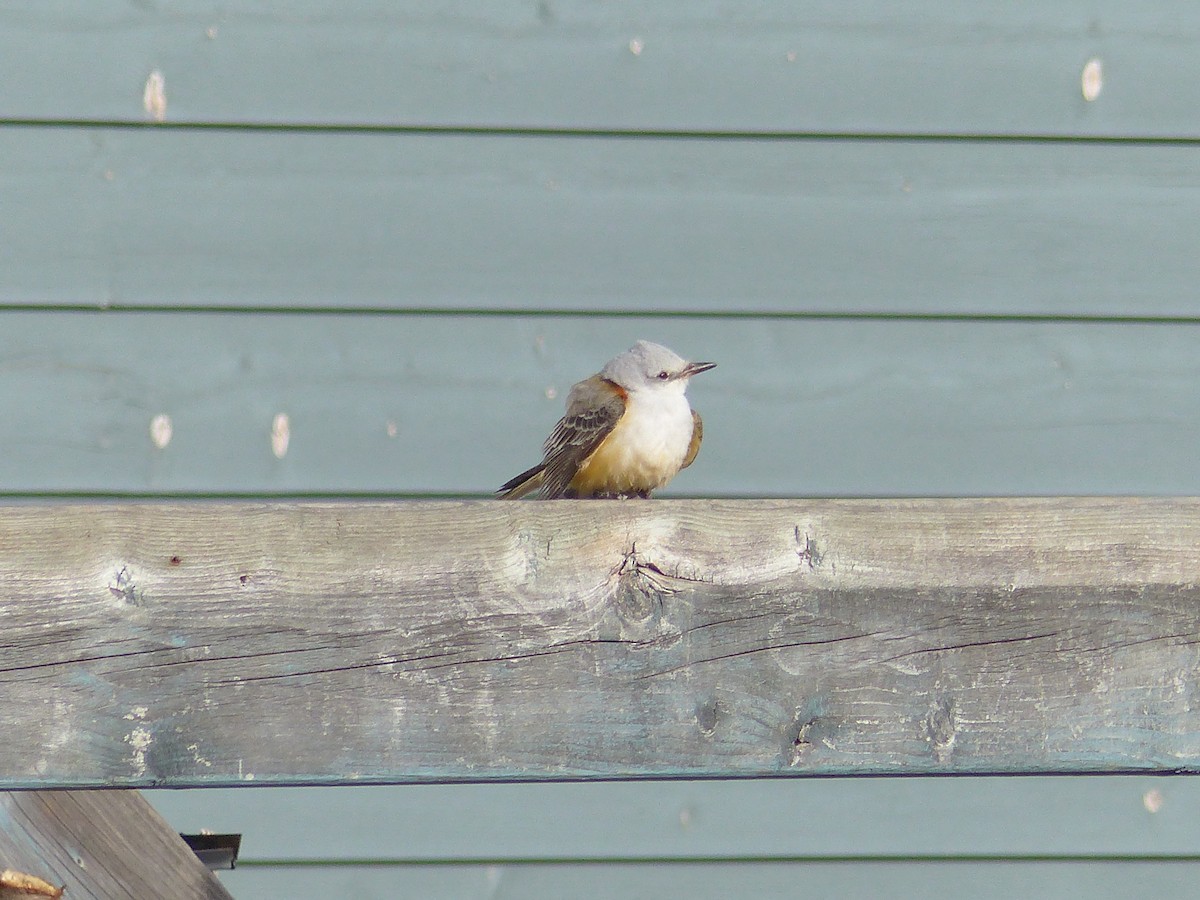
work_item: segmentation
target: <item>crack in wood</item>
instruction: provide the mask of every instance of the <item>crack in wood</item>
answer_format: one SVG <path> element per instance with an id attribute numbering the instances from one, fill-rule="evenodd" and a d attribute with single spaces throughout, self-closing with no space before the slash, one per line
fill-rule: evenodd
<path id="1" fill-rule="evenodd" d="M 663 577 L 671 580 L 697 584 L 715 584 L 714 579 L 700 576 L 694 576 L 681 574 L 679 570 L 672 572 L 668 572 L 663 569 L 657 564 L 651 561 L 639 562 L 635 560 L 635 563 L 639 568 L 646 569 Z"/>
<path id="2" fill-rule="evenodd" d="M 678 567 L 672 572 L 667 571 L 654 561 L 645 558 L 637 550 L 636 541 L 623 554 L 622 561 L 612 569 L 610 575 L 618 577 L 629 577 L 645 579 L 654 582 L 657 589 L 664 593 L 678 593 L 677 589 L 658 583 L 658 579 L 651 578 L 652 574 L 667 580 L 702 585 L 715 584 L 714 578 L 695 575 L 683 574 Z"/>
<path id="3" fill-rule="evenodd" d="M 947 652 L 947 651 L 1028 642 L 1061 636 L 1061 632 L 1053 631 L 1044 633 L 1026 636 L 967 642 L 956 644 L 917 649 L 893 656 L 880 659 L 881 664 L 925 654 Z"/>
<path id="4" fill-rule="evenodd" d="M 765 618 L 778 617 L 779 613 L 773 611 L 749 615 L 731 617 L 690 626 L 680 631 L 680 637 L 685 636 L 701 630 L 727 625 L 743 623 Z"/>
<path id="5" fill-rule="evenodd" d="M 403 657 L 395 656 L 362 663 L 355 663 L 339 666 L 324 667 L 285 673 L 276 673 L 232 679 L 221 679 L 210 683 L 214 685 L 242 684 L 335 673 L 374 669 L 431 659 L 443 659 L 454 655 L 456 651 L 450 651 L 411 657 Z M 424 671 L 426 667 L 413 670 L 414 671 Z"/>
<path id="6" fill-rule="evenodd" d="M 671 668 L 638 676 L 636 680 L 644 680 L 670 674 L 698 665 L 749 656 L 769 651 L 815 646 L 823 646 L 874 637 L 883 632 L 869 632 L 860 634 L 848 635 L 834 638 L 774 644 L 716 656 L 692 660 Z"/>
<path id="7" fill-rule="evenodd" d="M 40 662 L 26 665 L 0 667 L 0 675 L 11 673 L 31 671 L 138 657 L 164 653 L 178 653 L 190 649 L 194 649 L 196 645 L 174 646 L 141 648 L 118 653 L 100 654 Z M 221 657 L 206 657 L 201 659 L 169 661 L 148 666 L 132 667 L 116 671 L 130 671 L 176 665 L 219 661 Z M 273 651 L 264 651 L 260 653 L 228 657 L 233 660 L 294 652 L 298 651 L 291 649 Z M 256 639 L 266 636 L 290 633 L 288 629 L 281 630 L 264 630 L 256 633 Z M 138 640 L 131 638 L 111 643 L 128 643 Z M 70 638 L 57 643 L 68 643 L 79 640 L 78 638 Z M 0 679 L 0 683 L 12 683 L 12 680 Z M 331 646 L 325 649 L 337 649 Z"/>
<path id="8" fill-rule="evenodd" d="M 1185 633 L 1164 635 L 1087 647 L 1078 647 L 1072 648 L 1075 652 L 1086 653 L 1093 653 L 1106 652 L 1165 641 L 1178 641 L 1177 646 L 1193 646 L 1200 643 L 1200 639 L 1194 633 L 1186 632 Z"/>
<path id="9" fill-rule="evenodd" d="M 396 657 L 363 663 L 282 673 L 278 673 L 234 679 L 220 679 L 209 684 L 222 686 L 307 677 L 318 675 L 384 668 L 390 666 L 400 666 L 429 659 L 442 659 L 454 655 L 453 651 L 418 657 Z M 572 651 L 579 648 L 572 646 L 563 646 L 558 648 L 548 648 L 541 651 L 501 656 L 472 658 L 426 666 L 419 666 L 405 669 L 409 672 L 418 673 L 450 668 L 518 661 Z"/>
<path id="10" fill-rule="evenodd" d="M 69 659 L 46 661 L 25 665 L 0 668 L 0 674 L 34 671 L 111 660 L 136 657 L 156 653 L 177 652 L 179 648 L 164 647 L 129 651 L 115 654 L 100 654 Z M 0 679 L 0 683 L 13 683 L 8 679 Z"/>
<path id="11" fill-rule="evenodd" d="M 623 645 L 635 648 L 641 648 L 655 642 L 652 640 L 637 640 L 621 638 L 581 638 L 549 645 L 546 649 L 588 647 L 596 645 Z"/>
<path id="12" fill-rule="evenodd" d="M 304 653 L 317 652 L 330 652 L 340 650 L 342 645 L 335 644 L 290 648 L 241 654 L 212 655 L 182 660 L 170 660 L 149 665 L 135 666 L 115 670 L 103 671 L 96 674 L 111 675 L 135 671 L 154 670 L 173 667 L 197 665 L 208 665 L 225 662 L 238 662 Z M 197 649 L 193 647 L 169 648 L 180 651 Z"/>

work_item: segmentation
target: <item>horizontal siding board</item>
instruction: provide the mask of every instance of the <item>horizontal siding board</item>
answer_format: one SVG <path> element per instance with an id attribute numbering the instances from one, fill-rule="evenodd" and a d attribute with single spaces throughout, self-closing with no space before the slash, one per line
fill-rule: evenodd
<path id="1" fill-rule="evenodd" d="M 145 796 L 174 827 L 185 832 L 244 833 L 242 862 L 540 860 L 965 856 L 1200 856 L 1200 784 L 1194 778 L 1074 777 L 968 778 L 905 778 L 495 785 L 444 785 L 148 791 Z"/>
<path id="2" fill-rule="evenodd" d="M 1194 493 L 1200 485 L 1200 326 L 1172 324 L 892 321 L 426 316 L 7 311 L 0 318 L 0 492 L 470 493 L 487 492 L 537 460 L 570 386 L 638 338 L 657 339 L 694 358 L 717 360 L 719 367 L 694 381 L 689 395 L 706 420 L 705 443 L 696 463 L 674 481 L 668 494 L 830 496 L 1119 493 Z M 290 444 L 282 459 L 272 454 L 271 425 L 279 412 L 290 417 Z M 162 413 L 172 419 L 171 441 L 160 451 L 151 440 L 151 421 Z"/>
<path id="3" fill-rule="evenodd" d="M 143 122 L 142 86 L 152 69 L 165 75 L 168 121 L 650 129 L 1026 134 L 1195 135 L 1200 63 L 1193 49 L 1200 32 L 1200 11 L 1161 0 L 1131 5 L 1112 0 L 1075 0 L 1051 4 L 843 4 L 830 0 L 805 4 L 607 3 L 567 0 L 460 7 L 449 3 L 305 2 L 268 12 L 254 5 L 191 0 L 164 8 L 107 2 L 85 9 L 53 1 L 0 14 L 0 118 Z M 1081 68 L 1093 56 L 1105 60 L 1105 83 L 1099 98 L 1088 104 L 1080 91 Z"/>
<path id="4" fill-rule="evenodd" d="M 813 896 L 837 900 L 885 896 L 894 900 L 924 900 L 931 896 L 963 897 L 984 900 L 1087 898 L 1091 900 L 1126 900 L 1130 897 L 1193 898 L 1200 863 L 1102 862 L 863 863 L 858 861 L 822 863 L 673 864 L 669 863 L 444 867 L 245 867 L 223 875 L 223 881 L 234 895 L 259 898 L 342 897 L 349 886 L 361 898 L 422 897 L 431 900 L 504 900 L 535 897 L 589 897 L 597 900 L 668 897 L 708 898 Z"/>
<path id="5" fill-rule="evenodd" d="M 1200 155 L 1190 145 L 1000 144 L 981 142 L 804 141 L 124 130 L 0 127 L 0 204 L 21 214 L 6 225 L 0 247 L 0 305 L 614 311 L 1197 317 L 1200 313 Z"/>

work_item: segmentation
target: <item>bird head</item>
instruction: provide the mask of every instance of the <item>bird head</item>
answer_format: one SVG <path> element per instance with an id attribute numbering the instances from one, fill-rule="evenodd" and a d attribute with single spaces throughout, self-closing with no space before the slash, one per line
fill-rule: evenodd
<path id="1" fill-rule="evenodd" d="M 664 346 L 640 339 L 633 347 L 610 360 L 601 371 L 601 376 L 630 392 L 644 390 L 685 392 L 690 377 L 715 367 L 715 362 L 689 362 Z"/>

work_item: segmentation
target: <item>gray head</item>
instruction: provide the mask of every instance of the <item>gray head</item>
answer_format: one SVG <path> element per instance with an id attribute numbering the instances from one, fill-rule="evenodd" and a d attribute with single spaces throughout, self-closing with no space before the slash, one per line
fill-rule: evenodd
<path id="1" fill-rule="evenodd" d="M 601 376 L 629 391 L 645 389 L 684 391 L 691 376 L 712 368 L 717 364 L 708 362 L 691 363 L 664 346 L 640 339 L 633 347 L 610 360 L 601 371 Z"/>

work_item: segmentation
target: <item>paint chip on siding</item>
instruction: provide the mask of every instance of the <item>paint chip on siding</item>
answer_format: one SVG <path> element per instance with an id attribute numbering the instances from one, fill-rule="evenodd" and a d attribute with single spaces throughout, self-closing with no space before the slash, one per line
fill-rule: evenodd
<path id="1" fill-rule="evenodd" d="M 166 448 L 171 441 L 173 430 L 172 420 L 168 414 L 157 414 L 150 422 L 150 434 L 152 441 L 157 449 L 162 450 Z"/>
<path id="2" fill-rule="evenodd" d="M 287 414 L 280 412 L 274 417 L 271 430 L 271 443 L 272 451 L 276 458 L 281 459 L 287 454 L 290 438 L 290 421 Z"/>
<path id="3" fill-rule="evenodd" d="M 1086 101 L 1091 102 L 1097 99 L 1101 92 L 1103 85 L 1103 74 L 1101 61 L 1096 57 L 1087 62 L 1083 69 L 1081 79 L 1082 94 Z"/>
<path id="4" fill-rule="evenodd" d="M 167 100 L 165 92 L 165 79 L 161 71 L 155 69 L 149 75 L 144 86 L 143 99 L 143 105 L 146 112 L 152 121 L 161 122 L 165 120 L 167 105 Z"/>
<path id="5" fill-rule="evenodd" d="M 1157 789 L 1149 789 L 1143 796 L 1143 804 L 1146 810 L 1152 814 L 1156 813 L 1161 809 L 1164 799 L 1162 793 Z"/>

